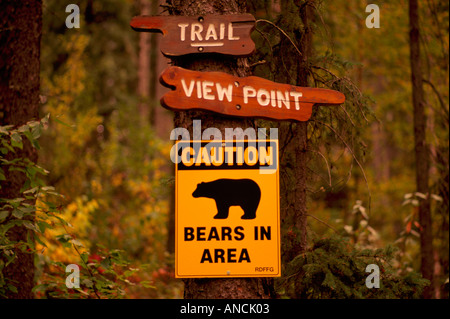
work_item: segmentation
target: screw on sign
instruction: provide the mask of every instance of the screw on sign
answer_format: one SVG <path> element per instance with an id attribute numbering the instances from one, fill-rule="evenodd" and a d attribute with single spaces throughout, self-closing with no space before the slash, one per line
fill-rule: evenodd
<path id="1" fill-rule="evenodd" d="M 165 56 L 170 57 L 196 53 L 217 53 L 238 56 L 249 56 L 255 51 L 255 45 L 250 35 L 255 26 L 255 18 L 250 14 L 233 14 L 228 15 L 182 16 L 137 16 L 132 19 L 130 25 L 135 31 L 146 32 L 158 32 L 163 34 L 163 38 L 161 42 L 161 51 Z"/>
<path id="2" fill-rule="evenodd" d="M 313 105 L 338 105 L 344 103 L 346 97 L 340 92 L 327 89 L 300 87 L 272 82 L 268 80 L 253 76 L 249 77 L 237 77 L 221 72 L 201 72 L 188 70 L 178 67 L 170 67 L 163 72 L 160 77 L 160 83 L 174 90 L 164 95 L 161 100 L 161 104 L 168 109 L 176 111 L 183 111 L 191 109 L 205 110 L 227 115 L 241 117 L 259 117 L 280 120 L 287 120 L 306 121 L 311 117 Z"/>

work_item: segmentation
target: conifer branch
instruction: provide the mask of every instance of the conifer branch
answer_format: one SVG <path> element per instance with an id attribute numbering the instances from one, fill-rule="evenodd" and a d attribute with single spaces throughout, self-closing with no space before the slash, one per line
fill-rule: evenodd
<path id="1" fill-rule="evenodd" d="M 296 50 L 298 52 L 299 56 L 303 56 L 303 55 L 297 46 L 293 41 L 289 35 L 282 29 L 272 22 L 268 20 L 264 19 L 258 19 L 257 21 L 256 19 L 256 24 L 259 22 L 264 22 L 269 24 L 276 28 L 279 31 L 289 40 Z"/>
<path id="2" fill-rule="evenodd" d="M 333 227 L 324 221 L 315 216 L 310 214 L 305 214 L 309 217 L 311 217 L 318 221 L 322 223 L 337 233 L 339 232 Z"/>
<path id="3" fill-rule="evenodd" d="M 358 165 L 363 175 L 366 185 L 369 195 L 368 193 L 369 198 L 368 205 L 369 213 L 371 210 L 371 192 L 367 177 L 365 173 L 365 171 L 363 167 L 357 158 L 356 155 L 353 150 L 348 144 L 340 135 L 335 129 L 328 124 L 320 121 L 318 120 L 312 120 L 330 129 L 341 141 L 350 152 L 351 153 L 353 158 Z"/>

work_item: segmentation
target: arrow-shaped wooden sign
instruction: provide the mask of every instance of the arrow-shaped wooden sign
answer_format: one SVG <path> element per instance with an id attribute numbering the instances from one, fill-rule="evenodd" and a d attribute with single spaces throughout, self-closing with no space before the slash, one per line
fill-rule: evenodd
<path id="1" fill-rule="evenodd" d="M 196 53 L 217 53 L 238 56 L 247 56 L 252 54 L 255 49 L 255 44 L 250 36 L 255 26 L 255 18 L 250 14 L 233 14 L 231 15 L 180 16 L 138 16 L 133 18 L 130 23 L 131 27 L 136 31 L 147 32 L 161 32 L 164 36 L 161 42 L 161 51 L 165 56 L 170 57 Z"/>
<path id="2" fill-rule="evenodd" d="M 193 71 L 177 67 L 169 67 L 160 75 L 160 81 L 163 85 L 174 89 L 163 96 L 160 103 L 169 110 L 182 111 L 194 109 L 211 111 L 222 114 L 240 117 L 258 117 L 279 120 L 287 120 L 306 121 L 311 117 L 313 105 L 338 105 L 345 102 L 345 96 L 337 91 L 325 89 L 301 87 L 277 83 L 254 76 L 241 78 L 220 72 L 203 72 Z"/>

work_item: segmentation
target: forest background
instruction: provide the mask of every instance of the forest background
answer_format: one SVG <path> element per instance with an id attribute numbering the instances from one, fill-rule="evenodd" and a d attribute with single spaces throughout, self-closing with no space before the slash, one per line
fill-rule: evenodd
<path id="1" fill-rule="evenodd" d="M 34 221 L 23 220 L 23 225 L 36 234 L 22 247 L 35 253 L 35 266 L 33 296 L 39 298 L 183 298 L 183 282 L 173 277 L 174 251 L 172 222 L 174 177 L 169 153 L 173 142 L 168 139 L 173 125 L 172 114 L 160 106 L 159 99 L 164 90 L 158 82 L 159 73 L 169 64 L 159 53 L 158 42 L 161 36 L 134 32 L 128 25 L 132 17 L 141 14 L 167 14 L 169 4 L 146 0 L 78 0 L 81 13 L 80 28 L 67 29 L 65 8 L 71 1 L 44 0 L 43 5 L 43 25 L 41 45 L 41 79 L 39 120 L 21 128 L 14 128 L 1 124 L 2 156 L 20 146 L 27 137 L 39 151 L 39 165 L 24 164 L 28 179 L 23 188 L 24 199 L 36 198 L 36 205 L 26 205 L 23 198 L 3 201 L 0 216 L 2 234 L 0 270 L 14 262 L 13 242 L 7 240 L 8 223 L 32 212 L 37 215 Z M 307 206 L 307 250 L 298 255 L 290 255 L 290 239 L 297 231 L 290 222 L 282 223 L 283 276 L 273 282 L 277 298 L 421 298 L 425 287 L 431 287 L 433 298 L 448 298 L 448 168 L 448 17 L 449 10 L 447 1 L 419 0 L 422 57 L 427 123 L 427 143 L 430 153 L 430 195 L 416 192 L 416 163 L 414 153 L 414 125 L 411 76 L 408 1 L 300 1 L 303 5 L 312 5 L 315 13 L 310 26 L 313 35 L 309 65 L 311 86 L 328 87 L 345 92 L 348 101 L 341 107 L 318 107 L 308 125 Z M 258 20 L 253 36 L 258 51 L 248 60 L 254 74 L 280 83 L 291 83 L 295 77 L 294 60 L 299 58 L 295 40 L 304 26 L 296 11 L 299 1 L 283 0 L 248 1 L 247 8 Z M 434 281 L 430 283 L 421 277 L 420 225 L 418 207 L 425 197 L 431 200 Z M 286 166 L 280 177 L 287 181 L 294 179 L 295 158 L 291 153 L 289 135 L 284 134 L 281 155 Z M 382 269 L 380 290 L 365 287 L 365 265 L 377 263 Z M 81 288 L 67 289 L 65 267 L 77 263 L 81 269 Z M 380 28 L 367 28 L 365 7 L 370 3 L 378 4 L 381 11 Z M 20 284 L 3 275 L 0 279 L 0 296 L 16 293 Z M 6 180 L 10 162 L 2 161 L 0 181 Z M 279 125 L 268 121 L 254 120 L 259 128 Z M 290 123 L 282 132 L 293 129 Z"/>

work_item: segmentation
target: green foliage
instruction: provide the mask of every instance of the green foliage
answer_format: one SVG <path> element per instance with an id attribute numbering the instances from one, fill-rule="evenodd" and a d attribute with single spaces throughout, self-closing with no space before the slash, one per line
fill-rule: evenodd
<path id="1" fill-rule="evenodd" d="M 146 281 L 134 278 L 140 270 L 132 267 L 120 250 L 99 249 L 96 254 L 90 254 L 88 250 L 83 249 L 83 244 L 74 235 L 66 232 L 72 225 L 64 219 L 62 206 L 55 204 L 64 197 L 56 192 L 54 187 L 46 186 L 44 178 L 49 172 L 28 159 L 16 156 L 18 149 L 23 149 L 23 140 L 27 138 L 36 149 L 40 148 L 38 140 L 43 130 L 49 123 L 49 114 L 40 121 L 31 121 L 17 128 L 10 126 L 0 126 L 0 173 L 0 182 L 6 180 L 5 172 L 19 171 L 26 175 L 26 181 L 22 187 L 21 196 L 13 199 L 0 198 L 0 297 L 6 297 L 8 291 L 17 292 L 17 284 L 4 276 L 3 269 L 17 260 L 17 249 L 25 253 L 36 254 L 38 260 L 39 282 L 33 290 L 37 296 L 51 298 L 123 298 L 125 294 L 125 287 L 132 285 L 138 285 L 144 288 L 154 288 Z M 73 250 L 78 257 L 78 263 L 83 266 L 81 271 L 82 285 L 81 289 L 68 289 L 65 283 L 65 271 L 66 263 L 45 258 L 43 253 L 47 248 L 48 233 L 59 227 L 65 231 L 61 235 L 54 235 L 53 241 L 62 246 Z M 15 226 L 28 228 L 29 232 L 26 241 L 11 239 L 8 233 Z"/>
<path id="2" fill-rule="evenodd" d="M 33 147 L 39 148 L 39 144 L 37 140 L 40 136 L 43 129 L 48 124 L 48 116 L 39 121 L 31 121 L 17 128 L 11 125 L 3 126 L 0 127 L 0 188 L 4 187 L 3 183 L 6 179 L 7 173 L 12 172 L 17 172 L 26 175 L 26 181 L 21 189 L 21 196 L 16 198 L 0 198 L 0 297 L 6 297 L 8 291 L 17 292 L 16 284 L 4 276 L 3 269 L 9 265 L 14 263 L 17 257 L 17 250 L 26 253 L 33 253 L 35 250 L 35 240 L 39 242 L 40 237 L 48 226 L 48 220 L 53 212 L 44 218 L 38 219 L 33 218 L 37 209 L 35 205 L 35 200 L 40 196 L 49 195 L 55 195 L 53 188 L 45 186 L 42 177 L 49 172 L 27 158 L 16 157 L 18 149 L 23 149 L 23 142 L 27 138 Z M 24 227 L 34 233 L 36 236 L 28 235 L 26 241 L 16 240 L 10 236 L 10 231 L 15 227 Z"/>
<path id="3" fill-rule="evenodd" d="M 132 268 L 121 250 L 108 250 L 103 248 L 98 250 L 97 254 L 90 255 L 86 252 L 79 253 L 79 260 L 80 276 L 79 280 L 80 284 L 80 288 L 67 288 L 65 276 L 60 275 L 65 273 L 67 264 L 57 261 L 49 263 L 47 271 L 41 275 L 39 284 L 35 286 L 34 291 L 37 296 L 53 299 L 121 299 L 126 297 L 126 287 L 139 285 L 144 288 L 151 289 L 155 288 L 147 281 L 138 281 L 136 276 L 141 270 L 136 268 Z M 78 251 L 79 244 L 69 236 L 63 236 L 59 238 L 63 245 L 72 246 Z"/>
<path id="4" fill-rule="evenodd" d="M 289 297 L 293 295 L 297 297 L 311 299 L 398 299 L 420 298 L 422 290 L 430 283 L 414 271 L 404 272 L 399 271 L 395 266 L 398 249 L 390 245 L 385 248 L 373 249 L 359 249 L 347 238 L 335 235 L 328 238 L 314 240 L 311 248 L 305 253 L 292 260 L 286 267 L 285 279 L 278 287 L 282 296 Z M 369 274 L 365 271 L 368 264 L 376 264 L 380 270 L 380 288 L 367 288 L 366 279 Z M 295 281 L 300 281 L 300 284 L 295 284 Z"/>

